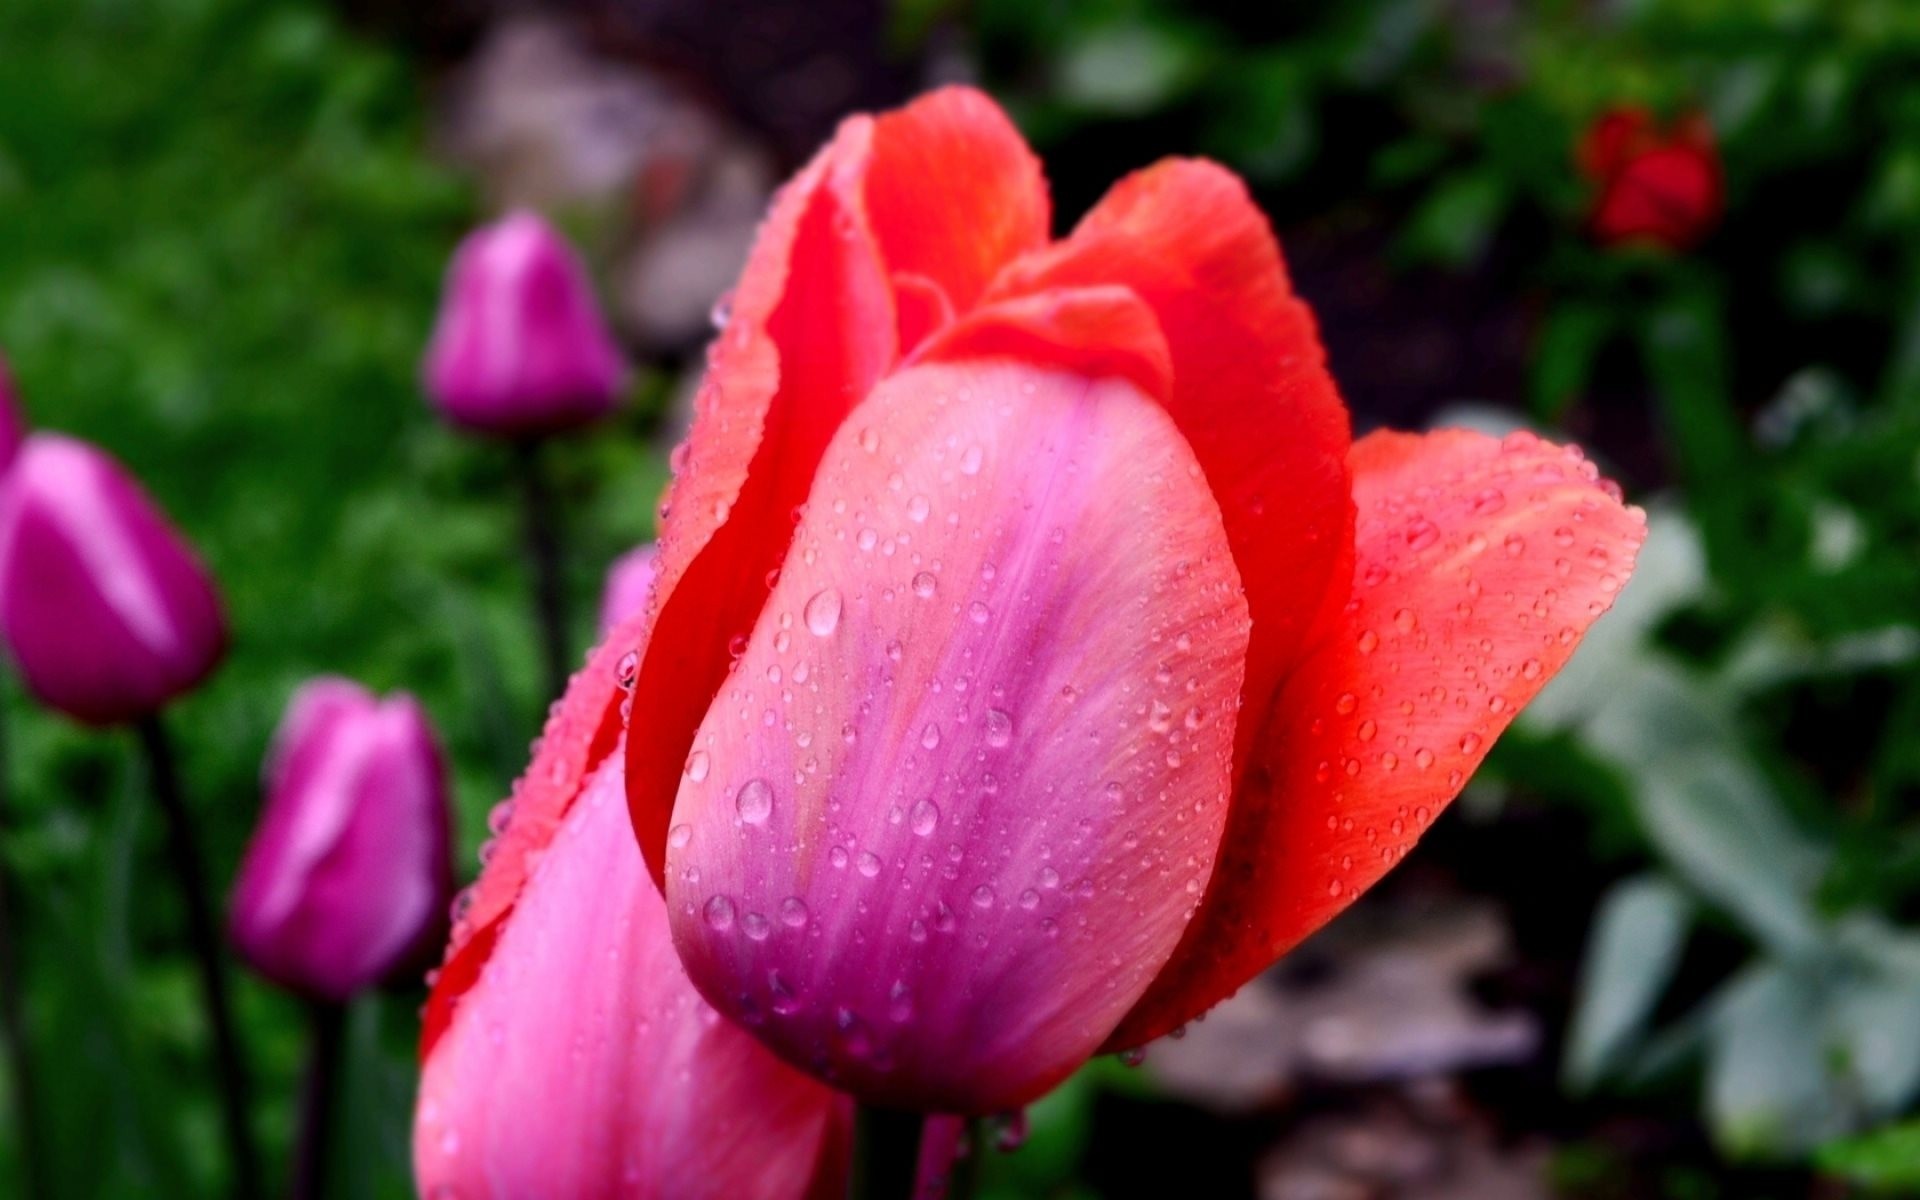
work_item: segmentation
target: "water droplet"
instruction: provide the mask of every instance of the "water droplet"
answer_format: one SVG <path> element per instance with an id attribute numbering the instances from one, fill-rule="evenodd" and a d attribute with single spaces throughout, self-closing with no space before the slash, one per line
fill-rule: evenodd
<path id="1" fill-rule="evenodd" d="M 1353 693 L 1347 692 L 1340 695 L 1336 700 L 1335 709 L 1338 714 L 1345 715 L 1352 713 L 1357 705 L 1357 698 Z"/>
<path id="2" fill-rule="evenodd" d="M 733 901 L 724 894 L 716 894 L 707 901 L 703 909 L 706 922 L 713 930 L 724 932 L 733 926 L 735 919 L 735 907 Z"/>
<path id="3" fill-rule="evenodd" d="M 787 928 L 798 929 L 805 927 L 809 918 L 808 906 L 798 896 L 791 896 L 782 901 L 780 908 L 780 919 Z"/>
<path id="4" fill-rule="evenodd" d="M 920 743 L 924 749 L 930 751 L 936 749 L 940 743 L 940 732 L 936 724 L 930 722 L 924 728 L 920 739 Z"/>
<path id="5" fill-rule="evenodd" d="M 971 895 L 971 900 L 974 906 L 983 910 L 992 908 L 996 899 L 996 893 L 990 885 L 983 884 L 974 889 Z"/>
<path id="6" fill-rule="evenodd" d="M 1433 522 L 1419 517 L 1407 527 L 1405 537 L 1408 547 L 1415 551 L 1423 550 L 1437 542 L 1440 536 L 1438 528 Z"/>
<path id="7" fill-rule="evenodd" d="M 881 861 L 876 854 L 870 851 L 862 851 L 858 858 L 856 866 L 859 872 L 864 876 L 870 878 L 877 876 L 881 868 Z"/>
<path id="8" fill-rule="evenodd" d="M 879 436 L 876 430 L 871 427 L 861 429 L 859 436 L 859 444 L 862 450 L 870 454 L 878 452 L 880 442 Z"/>
<path id="9" fill-rule="evenodd" d="M 1510 557 L 1518 557 L 1525 552 L 1525 538 L 1518 533 L 1507 535 L 1503 543 L 1506 554 Z"/>
<path id="10" fill-rule="evenodd" d="M 770 924 L 765 916 L 757 912 L 748 912 L 741 919 L 741 926 L 743 931 L 751 941 L 764 941 L 770 933 Z"/>
<path id="11" fill-rule="evenodd" d="M 936 588 L 936 581 L 934 576 L 930 573 L 922 571 L 914 576 L 911 585 L 914 593 L 918 598 L 927 599 L 934 595 Z"/>
<path id="12" fill-rule="evenodd" d="M 670 848 L 677 849 L 683 848 L 690 843 L 692 832 L 690 825 L 686 824 L 677 824 L 669 831 L 668 844 Z"/>
<path id="13" fill-rule="evenodd" d="M 770 785 L 764 779 L 754 778 L 742 785 L 736 796 L 736 809 L 741 820 L 750 825 L 760 825 L 766 823 L 772 813 L 773 795 Z"/>
<path id="14" fill-rule="evenodd" d="M 931 506 L 926 496 L 916 493 L 908 502 L 906 510 L 909 519 L 916 523 L 924 523 L 930 514 Z"/>
<path id="15" fill-rule="evenodd" d="M 915 834 L 923 837 L 930 836 L 938 825 L 940 814 L 938 806 L 931 799 L 923 799 L 914 805 L 910 817 L 910 827 Z"/>
<path id="16" fill-rule="evenodd" d="M 842 598 L 836 589 L 826 588 L 816 593 L 805 605 L 803 615 L 806 625 L 811 632 L 820 637 L 830 636 L 836 630 L 842 609 Z"/>
<path id="17" fill-rule="evenodd" d="M 989 608 L 985 603 L 976 600 L 969 605 L 968 616 L 973 623 L 983 625 L 990 619 L 991 613 Z"/>
<path id="18" fill-rule="evenodd" d="M 1468 732 L 1460 738 L 1459 746 L 1462 753 L 1471 755 L 1477 751 L 1482 743 L 1482 737 L 1478 733 Z"/>
<path id="19" fill-rule="evenodd" d="M 971 445 L 963 452 L 959 461 L 959 468 L 962 474 L 969 476 L 977 475 L 981 469 L 983 462 L 983 452 L 981 447 L 977 445 Z"/>
<path id="20" fill-rule="evenodd" d="M 1524 678 L 1530 680 L 1539 678 L 1543 672 L 1542 663 L 1537 659 L 1529 658 L 1522 664 L 1521 673 Z"/>
<path id="21" fill-rule="evenodd" d="M 1007 746 L 1012 739 L 1013 725 L 1011 717 L 1005 711 L 995 708 L 989 708 L 985 716 L 985 735 L 988 746 L 999 748 Z"/>
<path id="22" fill-rule="evenodd" d="M 1370 629 L 1362 632 L 1357 641 L 1358 650 L 1363 655 L 1372 653 L 1377 648 L 1379 640 L 1378 634 Z"/>
<path id="23" fill-rule="evenodd" d="M 633 688 L 637 675 L 639 663 L 639 653 L 631 649 L 616 662 L 615 675 L 616 684 L 622 691 L 629 691 Z"/>

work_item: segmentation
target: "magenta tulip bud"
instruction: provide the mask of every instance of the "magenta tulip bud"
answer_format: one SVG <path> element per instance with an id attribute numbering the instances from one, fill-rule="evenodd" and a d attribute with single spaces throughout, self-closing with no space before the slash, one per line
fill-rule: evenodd
<path id="1" fill-rule="evenodd" d="M 601 604 L 600 627 L 603 634 L 645 607 L 657 572 L 656 562 L 657 548 L 655 543 L 649 542 L 635 547 L 616 560 L 608 571 Z"/>
<path id="2" fill-rule="evenodd" d="M 211 581 L 189 547 L 133 479 L 107 454 L 72 438 L 40 432 L 27 438 L 0 491 L 0 630 L 29 689 L 45 703 L 89 724 L 108 725 L 143 717 L 199 683 L 221 659 L 226 639 L 224 616 Z"/>
<path id="3" fill-rule="evenodd" d="M 623 359 L 603 321 L 583 265 L 564 241 L 536 214 L 521 212 L 469 234 L 456 252 L 445 286 L 440 314 L 425 361 L 425 387 L 441 412 L 457 424 L 491 435 L 518 438 L 564 430 L 596 421 L 612 409 L 626 370 Z"/>
<path id="4" fill-rule="evenodd" d="M 287 709 L 266 760 L 266 808 L 245 854 L 231 900 L 230 933 L 242 956 L 261 973 L 295 992 L 339 1002 L 422 959 L 440 939 L 452 890 L 450 817 L 443 766 L 432 731 L 417 701 L 401 692 L 383 700 L 344 678 L 319 678 L 298 689 Z"/>
<path id="5" fill-rule="evenodd" d="M 4 474 L 17 456 L 25 435 L 25 422 L 20 412 L 16 388 L 4 362 L 0 360 L 0 474 Z"/>

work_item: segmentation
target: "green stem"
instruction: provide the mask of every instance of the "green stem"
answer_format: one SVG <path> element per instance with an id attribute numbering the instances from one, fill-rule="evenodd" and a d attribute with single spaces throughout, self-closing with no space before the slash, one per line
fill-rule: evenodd
<path id="1" fill-rule="evenodd" d="M 244 1200 L 256 1200 L 261 1196 L 259 1162 L 250 1124 L 247 1074 L 232 1014 L 223 955 L 191 814 L 181 791 L 171 743 L 157 714 L 142 718 L 136 728 L 146 758 L 151 789 L 165 819 L 168 848 L 174 877 L 187 911 L 189 935 L 215 1049 L 224 1130 L 234 1173 L 233 1193 Z"/>
<path id="2" fill-rule="evenodd" d="M 849 1200 L 910 1200 L 915 1196 L 922 1118 L 920 1113 L 873 1107 L 859 1105 L 856 1117 L 853 1167 L 850 1179 Z"/>
<path id="3" fill-rule="evenodd" d="M 31 1199 L 53 1195 L 43 1156 L 45 1146 L 25 1025 L 18 931 L 19 891 L 6 858 L 11 838 L 5 783 L 4 737 L 0 735 L 0 1028 L 12 1081 L 12 1098 L 19 1140 L 18 1150 L 26 1197 Z"/>
<path id="4" fill-rule="evenodd" d="M 314 1001 L 310 1007 L 310 1034 L 308 1066 L 302 1093 L 299 1129 L 295 1152 L 294 1176 L 288 1193 L 293 1200 L 321 1200 L 325 1195 L 345 1028 L 346 1006 L 328 1001 Z"/>
<path id="5" fill-rule="evenodd" d="M 536 615 L 540 628 L 549 701 L 564 693 L 571 671 L 567 644 L 564 563 L 557 505 L 543 459 L 541 440 L 521 441 L 515 444 L 516 466 L 522 491 L 525 547 L 529 565 Z"/>

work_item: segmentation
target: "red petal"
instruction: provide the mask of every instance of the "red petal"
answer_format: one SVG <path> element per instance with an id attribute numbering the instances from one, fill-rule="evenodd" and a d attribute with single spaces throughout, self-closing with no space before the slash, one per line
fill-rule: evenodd
<path id="1" fill-rule="evenodd" d="M 493 963 L 463 1003 L 423 1070 L 414 1137 L 416 1179 L 422 1195 L 457 1195 L 475 1200 L 533 1195 L 796 1199 L 844 1184 L 842 1102 L 824 1086 L 780 1062 L 745 1030 L 719 1018 L 694 989 L 672 948 L 665 904 L 648 879 L 628 827 L 618 757 L 606 762 L 557 830 L 510 923 L 502 929 Z"/>
<path id="2" fill-rule="evenodd" d="M 936 91 L 876 120 L 872 144 L 872 164 L 865 183 L 866 206 L 888 266 L 893 271 L 921 275 L 938 283 L 958 312 L 973 306 L 990 280 L 1008 261 L 1045 245 L 1050 237 L 1050 206 L 1041 165 L 1007 117 L 991 99 L 972 88 L 952 87 Z"/>
<path id="3" fill-rule="evenodd" d="M 1345 457 L 1349 442 L 1347 416 L 1327 371 L 1311 313 L 1293 293 L 1270 228 L 1239 179 L 1223 168 L 1203 161 L 1169 160 L 1119 182 L 1064 243 L 1014 264 L 996 282 L 990 294 L 1004 298 L 1055 287 L 1125 284 L 1154 311 L 1170 351 L 1174 378 L 1166 406 L 1200 462 L 1220 507 L 1255 623 L 1237 744 L 1244 755 L 1287 666 L 1295 659 L 1325 591 L 1341 580 L 1352 517 Z"/>
<path id="4" fill-rule="evenodd" d="M 1149 396 L 1163 400 L 1171 394 L 1173 370 L 1168 347 L 1152 311 L 1128 288 L 1110 285 L 1047 291 L 986 304 L 942 331 L 913 356 L 918 362 L 956 362 L 972 359 L 1013 358 L 1041 367 L 1054 367 L 1090 377 L 1115 376 L 1129 380 Z"/>
<path id="5" fill-rule="evenodd" d="M 424 1016 L 421 1047 L 423 1057 L 443 1033 L 459 1000 L 476 980 L 492 953 L 500 926 L 515 906 L 532 866 L 537 863 L 594 769 L 615 749 L 619 739 L 619 665 L 627 647 L 645 644 L 648 622 L 644 613 L 618 625 L 570 682 L 563 697 L 551 713 L 529 768 L 515 784 L 508 802 L 509 821 L 492 843 L 478 881 L 460 898 L 445 960 L 435 976 Z"/>
<path id="6" fill-rule="evenodd" d="M 1626 579 L 1644 535 L 1644 519 L 1577 454 L 1522 433 L 1499 441 L 1470 431 L 1426 435 L 1374 434 L 1354 446 L 1357 579 L 1340 627 L 1288 680 L 1234 812 L 1250 818 L 1228 835 L 1201 914 L 1169 966 L 1109 1045 L 1140 1044 L 1204 1012 L 1336 914 L 1396 863 L 1455 795 L 1517 712 L 1563 664 Z"/>

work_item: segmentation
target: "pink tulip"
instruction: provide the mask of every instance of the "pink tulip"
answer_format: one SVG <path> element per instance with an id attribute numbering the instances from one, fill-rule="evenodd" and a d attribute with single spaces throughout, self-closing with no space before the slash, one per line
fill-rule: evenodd
<path id="1" fill-rule="evenodd" d="M 0 361 L 0 475 L 4 475 L 17 456 L 25 436 L 25 423 L 20 411 L 17 391 L 4 361 Z"/>
<path id="2" fill-rule="evenodd" d="M 700 998 L 674 954 L 664 905 L 630 836 L 619 753 L 606 754 L 585 778 L 550 733 L 555 753 L 536 760 L 492 858 L 517 860 L 538 841 L 538 866 L 526 876 L 509 920 L 485 930 L 491 958 L 455 1006 L 429 1009 L 427 1050 L 414 1133 L 415 1174 L 421 1194 L 480 1199 L 555 1196 L 766 1200 L 843 1195 L 851 1116 L 840 1097 L 777 1059 Z M 613 663 L 604 655 L 590 672 L 606 680 Z M 587 678 L 583 674 L 568 697 L 575 710 Z M 470 912 L 462 923 L 469 930 L 484 913 Z"/>
<path id="3" fill-rule="evenodd" d="M 444 932 L 446 907 L 452 892 L 448 799 L 443 763 L 425 714 L 411 697 L 401 693 L 382 700 L 343 678 L 320 678 L 300 687 L 286 710 L 265 765 L 266 808 L 241 865 L 231 904 L 230 933 L 241 954 L 262 974 L 299 993 L 340 1002 L 420 959 Z"/>
<path id="4" fill-rule="evenodd" d="M 612 629 L 622 621 L 639 614 L 647 602 L 655 575 L 656 546 L 650 542 L 639 545 L 617 559 L 608 572 L 601 605 L 600 628 L 603 633 Z"/>
<path id="5" fill-rule="evenodd" d="M 425 386 L 434 403 L 453 422 L 492 435 L 517 438 L 564 430 L 593 422 L 613 409 L 625 372 L 622 356 L 604 323 L 583 266 L 565 242 L 536 214 L 521 212 L 473 232 L 459 247 L 448 275 L 440 315 L 425 360 Z"/>
<path id="6" fill-rule="evenodd" d="M 115 724 L 146 716 L 202 680 L 220 660 L 226 641 L 224 618 L 211 581 L 189 548 L 135 482 L 106 454 L 78 440 L 46 433 L 29 435 L 0 490 L 0 627 L 27 686 L 43 702 L 91 725 Z"/>

